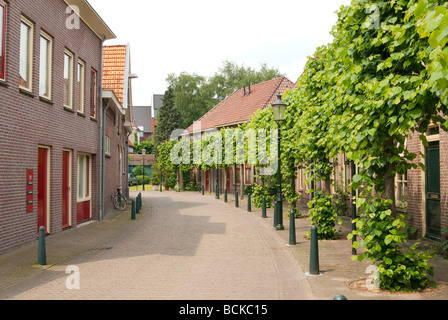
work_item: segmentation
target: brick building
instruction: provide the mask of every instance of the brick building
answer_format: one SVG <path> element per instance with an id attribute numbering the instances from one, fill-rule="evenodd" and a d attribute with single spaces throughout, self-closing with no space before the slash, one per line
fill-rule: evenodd
<path id="1" fill-rule="evenodd" d="M 103 47 L 103 75 L 102 88 L 103 86 L 102 104 L 103 122 L 102 127 L 104 139 L 104 152 L 103 163 L 99 166 L 102 168 L 101 177 L 103 184 L 100 197 L 103 201 L 105 215 L 113 209 L 113 196 L 116 195 L 116 188 L 121 187 L 123 194 L 128 196 L 128 169 L 129 137 L 133 134 L 132 121 L 133 116 L 132 93 L 132 79 L 137 78 L 131 72 L 130 45 L 114 45 Z"/>
<path id="2" fill-rule="evenodd" d="M 101 114 L 99 106 L 101 91 L 102 49 L 104 40 L 115 38 L 114 34 L 86 1 L 76 0 L 50 0 L 44 1 L 22 0 L 0 0 L 0 112 L 2 116 L 2 124 L 0 128 L 0 255 L 36 240 L 39 226 L 44 226 L 50 235 L 92 219 L 99 219 L 99 195 L 100 132 Z"/>

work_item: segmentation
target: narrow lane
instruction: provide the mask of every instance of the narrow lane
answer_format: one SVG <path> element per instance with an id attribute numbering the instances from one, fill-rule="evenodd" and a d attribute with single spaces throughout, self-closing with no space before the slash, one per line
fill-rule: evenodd
<path id="1" fill-rule="evenodd" d="M 14 299 L 101 299 L 114 300 L 118 299 L 197 300 L 268 300 L 311 299 L 308 282 L 286 247 L 272 230 L 264 223 L 258 217 L 208 196 L 202 196 L 198 193 L 156 192 L 147 192 L 142 194 L 144 204 L 142 213 L 138 215 L 138 223 L 116 239 L 106 244 L 99 250 L 89 252 L 77 257 L 63 265 L 56 266 L 45 271 L 56 273 L 53 279 L 18 296 Z M 80 289 L 68 289 L 66 283 L 70 276 L 64 273 L 68 265 L 74 265 L 79 271 Z"/>

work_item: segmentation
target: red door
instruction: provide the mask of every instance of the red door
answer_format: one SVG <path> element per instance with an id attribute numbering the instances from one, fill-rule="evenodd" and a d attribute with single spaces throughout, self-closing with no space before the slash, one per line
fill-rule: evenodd
<path id="1" fill-rule="evenodd" d="M 70 182 L 71 166 L 70 168 L 71 160 L 71 151 L 63 151 L 63 156 L 62 191 L 62 228 L 66 228 L 70 226 L 70 220 L 69 222 L 70 214 L 70 207 L 71 189 Z"/>
<path id="2" fill-rule="evenodd" d="M 48 232 L 47 220 L 48 208 L 48 171 L 49 149 L 43 148 L 39 148 L 38 155 L 38 216 L 37 223 L 38 221 L 37 230 L 42 226 L 46 227 L 45 228 L 46 232 Z"/>

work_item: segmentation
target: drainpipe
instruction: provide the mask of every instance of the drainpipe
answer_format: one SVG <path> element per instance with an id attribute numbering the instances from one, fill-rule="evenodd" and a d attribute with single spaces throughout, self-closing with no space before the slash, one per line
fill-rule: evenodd
<path id="1" fill-rule="evenodd" d="M 105 158 L 104 149 L 104 143 L 105 123 L 103 123 L 104 119 L 102 107 L 103 105 L 103 91 L 102 87 L 103 71 L 103 50 L 104 42 L 106 41 L 106 37 L 104 37 L 101 43 L 100 51 L 101 55 L 100 59 L 101 63 L 99 74 L 99 82 L 100 86 L 99 95 L 99 110 L 98 114 L 100 119 L 99 120 L 100 125 L 99 144 L 99 151 L 100 155 L 99 164 L 99 221 L 102 221 L 104 217 L 104 156 Z M 107 104 L 106 110 L 107 110 L 109 102 Z"/>

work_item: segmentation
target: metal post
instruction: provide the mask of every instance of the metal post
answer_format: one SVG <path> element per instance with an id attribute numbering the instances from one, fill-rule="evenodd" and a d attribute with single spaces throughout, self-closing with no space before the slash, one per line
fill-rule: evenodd
<path id="1" fill-rule="evenodd" d="M 143 191 L 145 191 L 145 158 L 144 160 L 145 156 L 143 155 L 142 154 L 143 164 Z"/>
<path id="2" fill-rule="evenodd" d="M 163 177 L 162 172 L 161 170 L 160 183 L 160 192 L 162 192 L 163 182 Z"/>
<path id="3" fill-rule="evenodd" d="M 39 229 L 38 251 L 38 264 L 41 265 L 45 265 L 47 264 L 46 259 L 46 253 L 45 234 L 45 227 L 41 226 Z"/>
<path id="4" fill-rule="evenodd" d="M 249 192 L 248 195 L 247 210 L 249 212 L 251 212 L 251 195 Z"/>
<path id="5" fill-rule="evenodd" d="M 142 195 L 143 194 L 139 193 L 139 210 L 141 210 L 142 206 Z"/>
<path id="6" fill-rule="evenodd" d="M 131 219 L 134 220 L 136 219 L 136 211 L 135 200 L 132 200 L 132 206 L 131 215 Z"/>
<path id="7" fill-rule="evenodd" d="M 290 220 L 290 224 L 289 241 L 289 245 L 296 245 L 296 237 L 295 220 L 295 213 L 293 209 L 292 211 L 291 209 L 289 218 Z"/>
<path id="8" fill-rule="evenodd" d="M 311 233 L 310 252 L 310 265 L 309 274 L 312 275 L 319 275 L 319 261 L 318 246 L 317 227 L 312 225 L 311 229 Z"/>
<path id="9" fill-rule="evenodd" d="M 262 203 L 262 218 L 267 218 L 266 211 L 266 196 L 263 196 Z"/>
<path id="10" fill-rule="evenodd" d="M 357 213 L 356 210 L 356 201 L 355 203 L 356 197 L 356 190 L 352 188 L 351 194 L 352 196 L 351 206 L 352 214 L 352 218 L 351 216 L 352 221 L 355 220 L 356 218 Z M 352 176 L 351 181 L 353 181 L 353 176 L 355 175 L 356 167 L 354 161 L 351 161 L 351 170 Z M 352 254 L 355 255 L 357 254 L 357 249 L 352 247 Z M 354 223 L 352 222 L 352 231 L 355 231 L 356 229 L 356 223 Z M 356 235 L 353 235 L 352 242 L 352 246 L 356 239 L 357 239 Z"/>
<path id="11" fill-rule="evenodd" d="M 276 221 L 276 226 L 275 226 L 277 230 L 284 230 L 283 221 L 283 211 L 282 190 L 282 186 L 281 163 L 281 128 L 280 123 L 281 122 L 277 121 L 278 131 L 278 157 L 277 180 L 277 200 L 275 209 Z"/>
<path id="12" fill-rule="evenodd" d="M 238 192 L 236 189 L 235 194 L 235 207 L 239 207 L 239 203 Z"/>
<path id="13" fill-rule="evenodd" d="M 205 188 L 203 184 L 202 186 L 202 195 L 206 194 L 205 193 Z"/>
<path id="14" fill-rule="evenodd" d="M 135 202 L 136 200 L 136 206 L 135 210 L 136 208 L 136 213 L 138 214 L 140 210 L 140 200 L 139 195 L 137 196 Z"/>
<path id="15" fill-rule="evenodd" d="M 274 202 L 274 208 L 273 223 L 273 228 L 276 228 L 277 224 L 277 198 Z"/>
<path id="16" fill-rule="evenodd" d="M 227 203 L 228 199 L 228 192 L 226 187 L 224 195 L 224 202 Z"/>
<path id="17" fill-rule="evenodd" d="M 216 186 L 216 198 L 219 199 L 220 197 L 219 179 L 219 170 L 217 166 L 216 177 L 216 181 L 217 185 Z"/>

